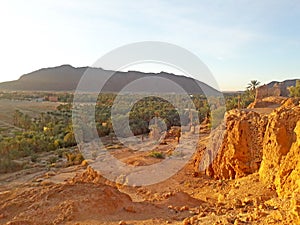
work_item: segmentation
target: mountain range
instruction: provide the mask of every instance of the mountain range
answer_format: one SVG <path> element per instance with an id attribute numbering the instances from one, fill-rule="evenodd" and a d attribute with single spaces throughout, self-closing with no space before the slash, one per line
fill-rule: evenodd
<path id="1" fill-rule="evenodd" d="M 210 86 L 202 82 L 189 77 L 176 75 L 164 72 L 156 73 L 146 73 L 135 71 L 122 72 L 116 71 L 105 70 L 101 68 L 85 67 L 80 67 L 76 68 L 70 65 L 60 65 L 62 66 L 41 69 L 21 76 L 18 80 L 0 83 L 0 90 L 5 91 L 72 91 L 76 90 L 77 86 L 84 74 L 88 74 L 88 78 L 89 82 L 86 83 L 82 82 L 80 86 L 81 91 L 99 91 L 99 84 L 105 84 L 101 90 L 105 92 L 118 92 L 124 88 L 127 85 L 134 81 L 144 78 L 151 78 L 145 80 L 146 82 L 141 81 L 134 87 L 134 91 L 143 91 L 151 89 L 153 91 L 172 93 L 178 92 L 178 88 L 175 87 L 173 81 L 187 92 L 191 94 L 196 93 L 214 95 L 220 93 Z M 166 78 L 164 79 L 150 79 L 152 78 Z"/>
<path id="2" fill-rule="evenodd" d="M 192 94 L 198 93 L 201 94 L 206 93 L 206 95 L 219 95 L 220 92 L 208 85 L 198 80 L 188 77 L 164 72 L 156 73 L 145 73 L 137 71 L 131 71 L 125 72 L 106 70 L 101 68 L 87 67 L 74 67 L 70 65 L 62 65 L 60 66 L 40 69 L 21 76 L 18 80 L 0 83 L 0 91 L 74 91 L 79 88 L 82 91 L 88 91 L 99 92 L 99 86 L 103 86 L 101 92 L 118 92 L 131 83 L 135 81 L 140 81 L 134 86 L 133 91 L 142 92 L 146 90 L 150 90 L 154 92 L 161 92 L 172 93 L 183 92 L 174 86 L 174 82 L 186 92 Z M 296 79 L 279 82 L 277 81 L 273 81 L 267 84 L 268 87 L 272 87 L 277 84 L 286 87 L 296 85 Z M 83 76 L 87 76 L 89 81 L 81 82 L 80 81 Z M 152 78 L 165 78 L 163 79 L 151 79 Z M 77 86 L 80 82 L 80 87 Z M 149 79 L 143 80 L 148 77 Z"/>

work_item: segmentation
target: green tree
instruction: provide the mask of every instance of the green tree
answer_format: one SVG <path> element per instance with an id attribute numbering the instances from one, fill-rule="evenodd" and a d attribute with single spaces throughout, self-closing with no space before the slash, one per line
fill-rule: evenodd
<path id="1" fill-rule="evenodd" d="M 290 93 L 290 95 L 289 93 L 290 97 L 300 97 L 300 80 L 298 80 L 296 81 L 296 85 L 297 86 L 293 87 L 294 86 L 288 87 L 288 89 Z"/>

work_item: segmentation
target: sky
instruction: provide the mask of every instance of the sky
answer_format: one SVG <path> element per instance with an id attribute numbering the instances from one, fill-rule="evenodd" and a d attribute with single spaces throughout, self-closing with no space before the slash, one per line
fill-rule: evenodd
<path id="1" fill-rule="evenodd" d="M 1 0 L 0 5 L 0 53 L 1 67 L 0 82 L 18 79 L 22 75 L 41 68 L 58 66 L 64 64 L 70 64 L 75 67 L 89 66 L 106 53 L 123 45 L 141 41 L 161 41 L 170 43 L 183 47 L 198 56 L 202 62 L 208 66 L 222 91 L 244 90 L 250 80 L 258 80 L 263 84 L 275 80 L 281 81 L 287 79 L 300 78 L 300 0 L 283 1 L 275 0 L 208 0 L 173 1 L 155 0 L 124 1 L 80 0 Z M 150 72 L 151 68 L 147 66 L 138 69 Z"/>

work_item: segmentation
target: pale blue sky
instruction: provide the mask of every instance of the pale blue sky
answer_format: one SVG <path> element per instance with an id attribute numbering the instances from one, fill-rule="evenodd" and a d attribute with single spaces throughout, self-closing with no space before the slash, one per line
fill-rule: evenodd
<path id="1" fill-rule="evenodd" d="M 48 0 L 50 1 L 35 0 L 20 1 L 14 0 L 1 0 L 0 5 L 0 22 L 1 32 L 0 39 L 1 81 L 16 79 L 23 74 L 45 67 L 57 66 L 63 64 L 70 64 L 74 66 L 86 66 L 91 65 L 104 54 L 120 46 L 134 42 L 152 40 L 169 42 L 187 49 L 195 54 L 209 67 L 222 90 L 243 90 L 251 79 L 256 79 L 264 83 L 274 80 L 281 80 L 300 77 L 300 1 L 296 0 L 284 1 L 268 0 L 264 1 L 254 0 L 242 0 L 166 1 L 160 0 L 118 1 Z"/>

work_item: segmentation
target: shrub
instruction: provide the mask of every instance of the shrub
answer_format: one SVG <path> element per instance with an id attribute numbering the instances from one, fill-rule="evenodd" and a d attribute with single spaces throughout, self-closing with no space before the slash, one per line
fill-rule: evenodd
<path id="1" fill-rule="evenodd" d="M 49 163 L 52 164 L 57 162 L 58 158 L 55 156 L 51 156 L 48 160 Z"/>
<path id="2" fill-rule="evenodd" d="M 22 169 L 23 165 L 21 165 L 18 163 L 17 163 L 9 158 L 5 157 L 4 158 L 0 158 L 0 173 L 3 173 L 14 172 Z"/>
<path id="3" fill-rule="evenodd" d="M 64 151 L 61 149 L 59 149 L 56 151 L 56 155 L 57 154 L 59 158 L 62 158 L 64 154 Z"/>
<path id="4" fill-rule="evenodd" d="M 151 157 L 163 159 L 164 157 L 163 153 L 162 152 L 154 151 L 150 153 L 149 156 Z"/>
<path id="5" fill-rule="evenodd" d="M 38 156 L 38 155 L 34 153 L 30 156 L 31 162 L 37 162 Z"/>
<path id="6" fill-rule="evenodd" d="M 67 153 L 66 155 L 68 163 L 69 166 L 73 165 L 77 165 L 81 164 L 84 159 L 83 155 L 80 153 Z"/>

